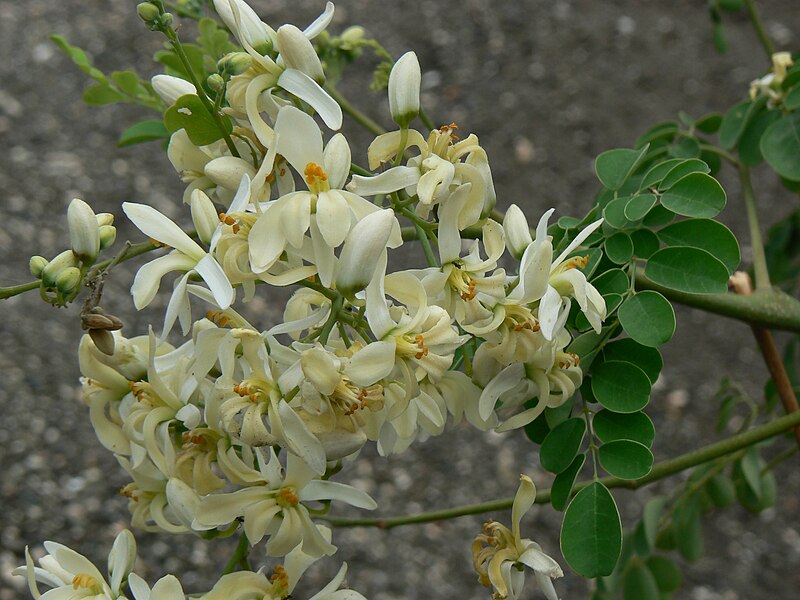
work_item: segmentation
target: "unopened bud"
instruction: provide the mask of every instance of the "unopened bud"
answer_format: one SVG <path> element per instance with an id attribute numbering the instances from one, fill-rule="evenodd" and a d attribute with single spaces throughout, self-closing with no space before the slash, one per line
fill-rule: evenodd
<path id="1" fill-rule="evenodd" d="M 277 32 L 277 41 L 279 52 L 284 64 L 287 68 L 299 70 L 313 79 L 321 85 L 325 82 L 325 76 L 319 58 L 310 40 L 295 25 L 287 24 L 280 27 Z"/>
<path id="2" fill-rule="evenodd" d="M 72 250 L 65 250 L 50 261 L 42 270 L 42 280 L 45 287 L 51 288 L 56 286 L 56 280 L 60 273 L 65 269 L 78 266 L 78 259 Z"/>
<path id="3" fill-rule="evenodd" d="M 140 18 L 144 21 L 149 24 L 155 21 L 159 16 L 159 11 L 158 7 L 153 4 L 149 2 L 143 2 L 137 5 L 137 13 Z"/>
<path id="4" fill-rule="evenodd" d="M 116 228 L 112 225 L 104 225 L 99 228 L 100 250 L 105 249 L 113 245 L 116 239 L 117 232 Z"/>
<path id="5" fill-rule="evenodd" d="M 90 206 L 83 200 L 75 198 L 69 205 L 67 214 L 70 242 L 75 255 L 82 261 L 90 264 L 94 262 L 100 249 L 99 230 L 96 217 Z"/>
<path id="6" fill-rule="evenodd" d="M 177 77 L 164 74 L 159 74 L 151 78 L 151 84 L 154 90 L 165 103 L 171 106 L 181 97 L 185 95 L 196 95 L 196 88 L 191 82 Z"/>
<path id="7" fill-rule="evenodd" d="M 533 241 L 531 236 L 526 217 L 520 208 L 513 203 L 508 209 L 503 220 L 503 227 L 506 239 L 506 244 L 514 257 L 518 260 L 520 260 L 529 244 Z"/>
<path id="8" fill-rule="evenodd" d="M 100 227 L 107 225 L 112 225 L 114 221 L 114 215 L 111 213 L 97 213 L 96 216 L 97 221 L 97 225 Z"/>
<path id="9" fill-rule="evenodd" d="M 388 241 L 396 222 L 394 212 L 390 209 L 384 209 L 370 213 L 359 221 L 352 229 L 345 240 L 339 260 L 339 271 L 336 277 L 336 288 L 348 298 L 366 288 L 372 279 L 377 267 L 380 258 L 386 250 Z"/>
<path id="10" fill-rule="evenodd" d="M 251 163 L 239 158 L 231 156 L 224 156 L 212 160 L 206 164 L 204 172 L 214 183 L 230 190 L 237 190 L 244 174 L 246 174 L 252 179 L 256 173 Z"/>
<path id="11" fill-rule="evenodd" d="M 36 255 L 31 257 L 29 264 L 31 274 L 37 278 L 41 278 L 43 270 L 47 266 L 48 262 L 44 257 Z"/>
<path id="12" fill-rule="evenodd" d="M 342 32 L 342 33 L 339 37 L 342 42 L 348 44 L 353 44 L 358 42 L 362 40 L 365 36 L 365 29 L 360 26 L 350 26 Z"/>
<path id="13" fill-rule="evenodd" d="M 219 93 L 223 91 L 225 87 L 225 82 L 224 78 L 220 75 L 215 73 L 209 76 L 206 81 L 209 88 L 213 90 L 217 93 Z"/>
<path id="14" fill-rule="evenodd" d="M 71 294 L 78 289 L 82 279 L 81 271 L 76 267 L 68 267 L 59 273 L 56 279 L 55 285 L 59 292 L 65 295 Z"/>
<path id="15" fill-rule="evenodd" d="M 192 191 L 190 200 L 192 220 L 200 240 L 205 244 L 209 244 L 211 239 L 219 224 L 219 216 L 213 203 L 204 191 L 196 189 Z"/>
<path id="16" fill-rule="evenodd" d="M 160 21 L 163 28 L 166 29 L 171 27 L 174 19 L 174 16 L 170 13 L 164 13 L 161 17 Z"/>
<path id="17" fill-rule="evenodd" d="M 220 72 L 227 75 L 238 75 L 246 71 L 252 64 L 252 59 L 249 54 L 242 52 L 234 52 L 226 55 L 217 62 L 217 67 Z"/>
<path id="18" fill-rule="evenodd" d="M 402 128 L 407 128 L 410 122 L 418 115 L 420 106 L 420 96 L 421 74 L 418 60 L 414 52 L 407 52 L 394 65 L 389 76 L 388 89 L 390 112 L 394 121 Z"/>

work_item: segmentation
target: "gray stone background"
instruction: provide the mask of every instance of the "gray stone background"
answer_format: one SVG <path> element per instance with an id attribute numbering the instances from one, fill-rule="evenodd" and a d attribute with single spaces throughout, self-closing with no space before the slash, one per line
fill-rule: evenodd
<path id="1" fill-rule="evenodd" d="M 492 161 L 500 209 L 517 202 L 535 216 L 553 205 L 562 214 L 578 215 L 589 207 L 597 185 L 592 170 L 593 157 L 607 148 L 629 146 L 650 124 L 675 117 L 681 108 L 696 116 L 728 107 L 746 94 L 749 81 L 766 68 L 765 56 L 743 14 L 726 16 L 731 51 L 721 56 L 713 50 L 706 2 L 638 0 L 404 1 L 342 0 L 332 30 L 360 22 L 396 55 L 414 48 L 424 71 L 424 102 L 434 119 L 478 134 Z M 27 260 L 33 254 L 52 256 L 66 246 L 65 209 L 75 195 L 118 216 L 119 240 L 141 238 L 123 218 L 119 205 L 126 200 L 149 203 L 172 215 L 179 214 L 180 183 L 158 147 L 114 148 L 116 135 L 146 112 L 131 107 L 86 108 L 79 99 L 88 81 L 46 38 L 54 32 L 85 48 L 103 70 L 134 68 L 145 75 L 155 73 L 150 57 L 162 41 L 136 21 L 133 2 L 27 0 L 0 2 L 0 219 L 0 286 L 28 281 Z M 38 551 L 42 540 L 58 540 L 89 556 L 103 569 L 112 538 L 129 521 L 125 501 L 116 492 L 126 482 L 112 456 L 99 446 L 77 395 L 78 307 L 57 311 L 39 302 L 34 293 L 0 303 L 0 600 L 28 597 L 9 569 L 22 563 L 25 544 Z M 484 436 L 460 427 L 384 461 L 368 450 L 349 473 L 350 480 L 375 495 L 381 515 L 402 514 L 513 495 L 520 471 L 532 475 L 542 489 L 551 481 L 521 433 Z M 697 600 L 798 598 L 800 587 L 800 473 L 794 458 L 776 469 L 779 491 L 775 507 L 755 516 L 737 507 L 713 513 L 705 520 L 706 556 L 685 569 L 685 584 L 676 597 Z M 767 374 L 745 324 L 681 308 L 676 338 L 663 349 L 666 365 L 648 410 L 657 423 L 656 460 L 664 459 L 715 439 L 713 394 L 723 376 L 733 377 L 758 399 Z M 470 543 L 486 516 L 389 530 L 363 529 L 334 532 L 341 551 L 309 574 L 307 592 L 328 579 L 344 559 L 350 564 L 348 583 L 374 600 L 406 598 L 488 598 L 470 569 Z M 188 591 L 202 591 L 213 583 L 232 548 L 229 543 L 139 533 L 139 572 L 152 582 L 167 571 L 178 575 Z M 556 583 L 562 598 L 586 597 L 587 584 L 568 570 L 557 548 L 560 514 L 539 506 L 526 517 L 522 530 L 560 560 L 568 575 Z M 161 320 L 163 303 L 135 315 L 127 292 L 133 269 L 116 270 L 105 297 L 106 308 L 125 318 L 127 336 L 145 333 L 148 320 Z M 761 0 L 766 27 L 781 49 L 800 46 L 800 8 L 796 0 Z M 778 220 L 797 203 L 763 167 L 754 174 L 765 227 Z M 304 27 L 323 7 L 322 0 L 252 2 L 273 26 L 289 21 Z M 658 491 L 670 491 L 682 475 L 637 493 L 615 492 L 627 525 L 635 522 L 646 499 Z M 387 125 L 386 102 L 366 90 L 366 76 L 357 77 L 347 91 L 367 112 Z M 749 255 L 740 193 L 726 175 L 730 205 L 722 217 L 742 239 L 745 260 Z M 265 327 L 278 315 L 279 303 L 266 300 L 254 305 Z M 357 134 L 354 146 L 369 139 Z"/>

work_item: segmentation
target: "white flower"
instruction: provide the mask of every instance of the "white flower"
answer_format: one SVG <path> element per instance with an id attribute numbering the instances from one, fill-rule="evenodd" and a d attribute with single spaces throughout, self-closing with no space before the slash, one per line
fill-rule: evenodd
<path id="1" fill-rule="evenodd" d="M 515 496 L 512 508 L 512 529 L 491 520 L 484 525 L 484 533 L 476 537 L 473 543 L 473 563 L 481 584 L 495 589 L 493 597 L 499 600 L 517 600 L 524 584 L 524 572 L 516 566 L 523 565 L 532 569 L 537 582 L 548 600 L 559 600 L 551 580 L 563 576 L 563 572 L 557 562 L 542 551 L 540 545 L 528 539 L 521 539 L 520 528 L 521 519 L 534 503 L 536 494 L 535 486 L 529 477 L 521 474 L 519 487 Z"/>
<path id="2" fill-rule="evenodd" d="M 105 579 L 95 565 L 82 555 L 63 545 L 50 541 L 43 542 L 48 554 L 39 560 L 39 567 L 35 567 L 27 546 L 25 552 L 27 565 L 14 569 L 13 574 L 26 576 L 31 593 L 35 599 L 58 600 L 109 600 L 124 599 L 120 589 L 122 583 L 132 570 L 136 555 L 136 543 L 130 531 L 124 529 L 116 538 L 108 557 L 108 568 L 109 582 Z M 39 582 L 53 588 L 43 594 L 38 589 Z"/>
<path id="3" fill-rule="evenodd" d="M 172 575 L 166 575 L 157 581 L 151 590 L 146 581 L 134 573 L 131 573 L 127 579 L 135 600 L 183 600 L 185 595 L 181 585 L 177 578 Z"/>
<path id="4" fill-rule="evenodd" d="M 127 202 L 122 205 L 124 211 L 131 221 L 147 236 L 167 246 L 174 248 L 172 252 L 154 260 L 140 268 L 136 276 L 131 290 L 136 308 L 140 310 L 148 305 L 156 294 L 162 277 L 170 271 L 179 270 L 187 273 L 172 295 L 179 294 L 181 286 L 185 285 L 189 272 L 194 271 L 207 283 L 219 307 L 223 309 L 229 307 L 233 300 L 233 289 L 221 267 L 212 256 L 193 240 L 176 224 L 157 210 L 147 205 Z"/>
<path id="5" fill-rule="evenodd" d="M 100 250 L 100 241 L 98 220 L 92 208 L 81 199 L 75 198 L 71 202 L 68 208 L 67 215 L 71 247 L 76 256 L 86 264 L 93 264 Z"/>
<path id="6" fill-rule="evenodd" d="M 288 453 L 285 477 L 281 473 L 281 464 L 271 447 L 268 452 L 269 461 L 265 462 L 261 453 L 257 454 L 262 479 L 254 485 L 231 493 L 212 494 L 203 498 L 197 512 L 195 528 L 205 528 L 227 525 L 237 518 L 243 518 L 245 532 L 250 543 L 255 545 L 266 535 L 270 536 L 266 546 L 267 556 L 283 556 L 301 543 L 303 552 L 314 557 L 333 554 L 336 548 L 322 536 L 311 520 L 309 513 L 303 502 L 326 500 L 339 500 L 358 508 L 374 509 L 377 505 L 368 495 L 347 485 L 327 480 L 314 480 L 315 474 L 303 461 L 292 454 Z"/>

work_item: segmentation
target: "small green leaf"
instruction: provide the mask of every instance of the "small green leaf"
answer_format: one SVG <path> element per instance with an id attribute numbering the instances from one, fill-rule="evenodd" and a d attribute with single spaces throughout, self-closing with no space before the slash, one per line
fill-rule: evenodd
<path id="1" fill-rule="evenodd" d="M 648 501 L 644 508 L 641 523 L 643 527 L 646 542 L 650 548 L 654 547 L 656 544 L 661 516 L 667 499 L 663 496 L 656 496 Z"/>
<path id="2" fill-rule="evenodd" d="M 645 269 L 645 276 L 653 282 L 675 290 L 699 294 L 719 294 L 727 292 L 728 270 L 724 264 L 705 250 L 688 247 L 669 247 L 660 250 L 651 256 Z"/>
<path id="3" fill-rule="evenodd" d="M 621 149 L 617 149 L 609 150 L 600 154 L 595 161 L 595 170 L 598 178 L 605 187 L 615 191 L 620 189 L 624 184 L 644 157 L 649 147 L 649 143 L 639 150 Z"/>
<path id="4" fill-rule="evenodd" d="M 543 467 L 552 473 L 560 473 L 568 469 L 579 451 L 586 432 L 586 421 L 582 418 L 570 418 L 553 428 L 543 441 L 540 451 L 540 460 Z"/>
<path id="5" fill-rule="evenodd" d="M 639 258 L 647 259 L 660 248 L 660 244 L 659 239 L 655 232 L 647 228 L 643 228 L 632 232 L 630 235 L 634 246 L 634 255 Z M 655 206 L 656 209 L 661 207 Z"/>
<path id="6" fill-rule="evenodd" d="M 572 409 L 572 402 L 565 402 L 559 406 L 546 408 L 544 412 L 547 422 L 552 431 L 553 429 L 570 418 Z"/>
<path id="7" fill-rule="evenodd" d="M 599 449 L 598 455 L 601 466 L 610 474 L 621 479 L 632 480 L 638 479 L 648 474 L 652 468 L 654 459 L 652 453 L 646 445 L 629 439 L 620 439 L 603 444 Z"/>
<path id="8" fill-rule="evenodd" d="M 576 353 L 581 359 L 582 364 L 590 354 L 598 352 L 598 345 L 602 336 L 594 331 L 590 331 L 575 337 L 568 347 L 569 352 Z"/>
<path id="9" fill-rule="evenodd" d="M 709 219 L 688 219 L 671 224 L 657 232 L 658 236 L 662 242 L 668 246 L 687 246 L 705 250 L 725 265 L 730 275 L 738 268 L 740 261 L 740 255 L 739 244 L 732 232 L 720 222 Z"/>
<path id="10" fill-rule="evenodd" d="M 649 169 L 645 174 L 640 185 L 640 190 L 642 191 L 647 190 L 659 184 L 670 170 L 675 166 L 684 160 L 672 158 L 656 164 Z"/>
<path id="11" fill-rule="evenodd" d="M 187 94 L 179 98 L 165 113 L 164 122 L 167 128 L 172 132 L 185 128 L 190 141 L 199 146 L 210 144 L 222 138 L 223 131 L 212 116 L 206 109 L 198 96 L 193 94 Z M 230 120 L 226 115 L 219 118 L 226 134 L 230 134 L 233 128 Z"/>
<path id="12" fill-rule="evenodd" d="M 106 76 L 98 69 L 92 66 L 85 52 L 80 48 L 70 45 L 63 36 L 53 35 L 49 37 L 73 62 L 82 71 L 95 80 L 102 82 L 106 80 Z"/>
<path id="13" fill-rule="evenodd" d="M 652 384 L 654 385 L 663 367 L 663 360 L 660 353 L 656 348 L 643 345 L 630 338 L 626 338 L 616 340 L 606 345 L 603 349 L 604 360 L 621 360 L 633 363 L 638 366 L 646 373 Z"/>
<path id="14" fill-rule="evenodd" d="M 747 483 L 757 497 L 761 495 L 761 472 L 760 457 L 758 452 L 755 448 L 751 448 L 740 461 L 741 471 Z"/>
<path id="15" fill-rule="evenodd" d="M 651 419 L 645 414 L 641 412 L 622 414 L 604 409 L 595 414 L 592 421 L 593 430 L 598 439 L 605 443 L 614 442 L 618 440 L 631 440 L 649 447 L 653 442 L 655 435 L 655 428 Z"/>
<path id="16" fill-rule="evenodd" d="M 726 195 L 720 184 L 712 177 L 704 173 L 696 172 L 685 176 L 670 187 L 661 197 L 661 204 L 668 209 L 678 214 L 691 217 L 715 217 L 726 205 Z"/>
<path id="17" fill-rule="evenodd" d="M 542 414 L 533 421 L 524 427 L 524 431 L 527 437 L 533 442 L 538 445 L 541 445 L 547 435 L 551 430 L 547 422 L 545 415 Z M 533 401 L 530 401 L 531 407 L 526 404 L 526 408 L 532 408 L 538 402 L 538 398 Z"/>
<path id="18" fill-rule="evenodd" d="M 651 128 L 636 140 L 635 148 L 638 149 L 649 143 L 652 147 L 662 146 L 671 142 L 675 137 L 679 129 L 678 123 L 670 121 L 657 124 Z"/>
<path id="19" fill-rule="evenodd" d="M 625 208 L 630 198 L 631 197 L 625 196 L 613 200 L 607 204 L 603 210 L 604 226 L 609 226 L 617 229 L 621 229 L 631 224 L 625 215 Z"/>
<path id="20" fill-rule="evenodd" d="M 621 269 L 614 268 L 604 272 L 591 281 L 594 286 L 601 294 L 611 294 L 609 293 L 624 294 L 629 290 L 631 285 L 627 273 Z"/>
<path id="21" fill-rule="evenodd" d="M 668 147 L 668 155 L 676 158 L 685 159 L 691 159 L 699 157 L 700 153 L 700 147 L 699 143 L 695 138 L 687 137 L 683 137 Z"/>
<path id="22" fill-rule="evenodd" d="M 743 6 L 743 0 L 718 0 L 718 4 L 721 9 L 730 12 L 734 12 L 740 10 Z"/>
<path id="23" fill-rule="evenodd" d="M 623 596 L 624 600 L 660 600 L 660 595 L 656 580 L 649 570 L 644 566 L 640 564 L 635 564 L 629 568 L 625 577 L 623 592 Z"/>
<path id="24" fill-rule="evenodd" d="M 693 561 L 701 557 L 703 552 L 702 528 L 700 510 L 700 501 L 698 495 L 693 495 L 686 500 L 680 503 L 676 508 L 673 515 L 673 527 L 676 545 L 682 556 L 688 560 Z"/>
<path id="25" fill-rule="evenodd" d="M 675 217 L 675 213 L 672 211 L 660 205 L 656 205 L 647 215 L 644 219 L 642 225 L 649 227 L 656 227 L 667 224 L 673 221 Z"/>
<path id="26" fill-rule="evenodd" d="M 130 96 L 136 96 L 139 88 L 139 78 L 138 74 L 132 71 L 115 71 L 110 74 L 112 79 L 122 92 Z"/>
<path id="27" fill-rule="evenodd" d="M 676 324 L 674 310 L 670 302 L 659 293 L 651 290 L 644 290 L 628 298 L 619 309 L 618 316 L 621 325 L 631 338 L 642 345 L 655 348 L 668 342 L 674 333 Z"/>
<path id="28" fill-rule="evenodd" d="M 800 112 L 795 112 L 776 121 L 768 127 L 761 138 L 760 148 L 764 158 L 775 171 L 782 177 L 791 181 L 800 181 Z"/>
<path id="29" fill-rule="evenodd" d="M 657 199 L 655 195 L 651 193 L 645 193 L 636 195 L 630 198 L 626 204 L 624 210 L 625 217 L 630 221 L 638 221 L 644 218 L 657 202 Z"/>
<path id="30" fill-rule="evenodd" d="M 699 159 L 690 159 L 682 161 L 673 167 L 662 180 L 658 187 L 661 192 L 670 188 L 685 176 L 697 172 L 709 174 L 710 169 L 706 163 Z"/>
<path id="31" fill-rule="evenodd" d="M 792 111 L 800 108 L 800 85 L 791 90 L 784 98 L 784 107 Z"/>
<path id="32" fill-rule="evenodd" d="M 633 255 L 633 243 L 627 233 L 623 232 L 619 232 L 606 239 L 604 245 L 604 249 L 607 257 L 613 262 L 617 264 L 624 264 L 630 261 Z"/>
<path id="33" fill-rule="evenodd" d="M 580 575 L 590 578 L 611 575 L 616 565 L 621 551 L 622 541 L 622 529 L 619 514 L 612 495 L 601 482 L 595 482 L 580 491 L 569 505 L 565 514 L 561 531 L 561 547 L 563 555 L 573 570 Z"/>
<path id="34" fill-rule="evenodd" d="M 705 487 L 707 495 L 717 507 L 726 507 L 732 505 L 736 500 L 736 491 L 734 486 L 730 479 L 724 475 L 718 473 L 710 478 Z"/>
<path id="35" fill-rule="evenodd" d="M 164 125 L 163 121 L 159 120 L 145 120 L 134 124 L 125 130 L 121 135 L 117 144 L 118 148 L 150 141 L 167 139 L 170 137 L 170 133 Z"/>
<path id="36" fill-rule="evenodd" d="M 651 556 L 646 560 L 646 564 L 656 581 L 659 591 L 669 593 L 678 590 L 682 584 L 683 579 L 682 574 L 676 563 L 667 557 L 661 556 Z"/>
<path id="37" fill-rule="evenodd" d="M 750 101 L 743 101 L 730 108 L 722 120 L 719 132 L 719 138 L 720 146 L 725 149 L 733 149 L 737 144 L 739 139 L 752 116 L 755 103 Z"/>
<path id="38" fill-rule="evenodd" d="M 722 122 L 722 114 L 714 112 L 704 116 L 697 120 L 695 124 L 696 128 L 706 134 L 712 134 L 718 131 Z"/>
<path id="39" fill-rule="evenodd" d="M 771 124 L 781 118 L 781 112 L 777 110 L 762 110 L 754 117 L 743 133 L 739 142 L 738 149 L 741 161 L 746 165 L 752 167 L 756 166 L 762 162 L 764 157 L 761 151 L 761 139 Z"/>
<path id="40" fill-rule="evenodd" d="M 122 101 L 124 97 L 106 83 L 96 83 L 85 90 L 83 94 L 83 101 L 88 105 L 95 106 L 111 104 Z"/>
<path id="41" fill-rule="evenodd" d="M 563 471 L 556 476 L 551 487 L 551 504 L 555 510 L 563 511 L 566 506 L 578 475 L 586 460 L 586 455 L 583 453 L 579 453 L 566 470 Z"/>
<path id="42" fill-rule="evenodd" d="M 603 406 L 614 412 L 625 413 L 631 413 L 639 411 L 647 405 L 651 388 L 650 382 L 646 374 L 638 367 L 631 363 L 620 361 L 607 361 L 593 367 L 591 388 L 596 400 Z"/>

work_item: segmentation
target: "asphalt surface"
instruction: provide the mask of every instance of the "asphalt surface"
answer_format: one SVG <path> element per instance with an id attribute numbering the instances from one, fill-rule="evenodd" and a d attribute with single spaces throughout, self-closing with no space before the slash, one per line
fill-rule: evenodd
<path id="1" fill-rule="evenodd" d="M 592 171 L 592 158 L 605 149 L 628 146 L 649 126 L 686 110 L 695 116 L 727 108 L 746 94 L 748 83 L 766 67 L 766 58 L 743 14 L 727 16 L 730 51 L 724 56 L 714 52 L 705 1 L 509 1 L 449 0 L 387 3 L 374 0 L 339 1 L 332 31 L 361 23 L 395 55 L 414 48 L 424 71 L 424 104 L 435 120 L 477 133 L 490 156 L 500 209 L 515 201 L 529 211 L 532 220 L 553 205 L 559 215 L 579 215 L 589 207 L 598 186 Z M 79 99 L 88 82 L 46 37 L 54 32 L 85 48 L 103 70 L 134 68 L 149 75 L 155 72 L 150 58 L 162 42 L 137 21 L 133 2 L 0 1 L 0 246 L 0 286 L 28 282 L 27 261 L 32 254 L 52 256 L 67 246 L 65 210 L 76 195 L 118 216 L 119 240 L 141 239 L 118 208 L 123 201 L 147 202 L 172 215 L 180 214 L 180 182 L 157 146 L 115 149 L 113 141 L 126 126 L 147 115 L 142 109 L 118 106 L 87 109 Z M 25 544 L 38 551 L 42 540 L 59 540 L 103 565 L 115 533 L 129 523 L 125 500 L 116 493 L 126 481 L 114 458 L 98 444 L 77 394 L 78 307 L 57 311 L 39 301 L 34 293 L 0 303 L 0 600 L 27 597 L 9 569 L 22 563 Z M 381 515 L 396 515 L 513 495 L 520 471 L 530 474 L 542 489 L 550 484 L 535 451 L 519 432 L 501 436 L 458 428 L 389 459 L 377 459 L 368 448 L 349 473 L 350 481 L 375 495 Z M 715 512 L 704 523 L 706 556 L 685 570 L 685 584 L 675 597 L 696 600 L 793 599 L 800 588 L 800 472 L 794 458 L 776 469 L 779 489 L 775 507 L 755 516 L 737 507 Z M 349 563 L 348 584 L 374 600 L 409 598 L 487 599 L 471 570 L 470 544 L 485 515 L 391 530 L 357 529 L 334 532 L 340 553 L 309 574 L 307 592 L 328 580 L 343 559 Z M 716 409 L 711 397 L 724 376 L 732 377 L 757 399 L 767 376 L 746 325 L 687 309 L 680 309 L 677 335 L 664 349 L 666 366 L 648 410 L 657 423 L 656 460 L 664 459 L 712 440 Z M 175 573 L 190 592 L 209 588 L 233 549 L 228 542 L 207 543 L 191 536 L 137 534 L 141 554 L 137 571 L 152 582 L 165 572 Z M 587 597 L 587 583 L 569 571 L 557 548 L 560 516 L 548 507 L 536 507 L 523 522 L 523 531 L 562 563 L 567 575 L 556 584 L 562 598 Z M 125 319 L 127 336 L 143 333 L 149 320 L 161 321 L 164 299 L 136 315 L 127 292 L 134 271 L 127 266 L 115 272 L 105 294 L 107 308 Z M 782 49 L 800 46 L 800 8 L 795 0 L 760 1 L 767 29 Z M 754 176 L 765 226 L 777 221 L 797 203 L 763 167 Z M 308 24 L 323 7 L 323 1 L 252 2 L 269 23 Z M 637 493 L 616 492 L 625 524 L 634 524 L 650 494 L 672 489 L 681 475 Z M 386 102 L 366 90 L 368 75 L 360 75 L 344 90 L 371 115 L 388 126 Z M 745 260 L 749 255 L 741 197 L 734 186 L 729 188 L 729 207 L 722 216 L 742 240 Z M 265 328 L 279 316 L 279 302 L 266 299 L 251 306 Z M 370 138 L 360 133 L 352 139 L 364 149 Z"/>

